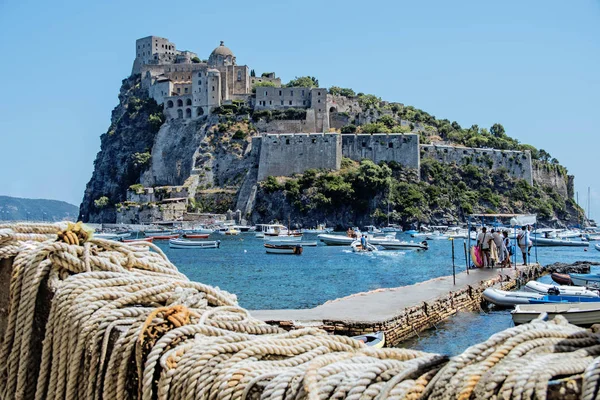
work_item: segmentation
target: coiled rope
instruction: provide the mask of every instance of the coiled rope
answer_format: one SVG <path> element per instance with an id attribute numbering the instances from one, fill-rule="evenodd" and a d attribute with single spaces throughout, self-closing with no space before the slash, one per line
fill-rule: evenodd
<path id="1" fill-rule="evenodd" d="M 445 356 L 404 349 L 372 349 L 350 338 L 328 334 L 314 327 L 287 332 L 259 321 L 238 305 L 234 295 L 213 287 L 189 281 L 156 246 L 145 242 L 127 244 L 92 238 L 73 224 L 16 224 L 0 226 L 0 259 L 13 257 L 8 320 L 0 350 L 0 399 L 247 399 L 434 399 L 545 398 L 549 381 L 557 377 L 583 375 L 582 398 L 591 399 L 598 397 L 600 366 L 600 338 L 592 332 L 569 324 L 559 316 L 550 322 L 538 321 L 501 332 L 448 361 Z"/>

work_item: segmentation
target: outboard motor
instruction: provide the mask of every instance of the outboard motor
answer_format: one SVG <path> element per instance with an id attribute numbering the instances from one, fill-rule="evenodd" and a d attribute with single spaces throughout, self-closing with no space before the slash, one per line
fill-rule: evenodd
<path id="1" fill-rule="evenodd" d="M 551 295 L 556 295 L 554 296 L 560 295 L 560 291 L 558 287 L 554 286 L 548 289 L 548 294 Z"/>
<path id="2" fill-rule="evenodd" d="M 421 244 L 423 245 L 425 249 L 428 249 L 428 242 L 426 241 L 422 241 Z"/>

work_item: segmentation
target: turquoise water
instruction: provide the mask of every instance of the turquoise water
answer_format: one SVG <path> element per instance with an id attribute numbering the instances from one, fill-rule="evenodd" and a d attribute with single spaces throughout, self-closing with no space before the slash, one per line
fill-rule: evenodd
<path id="1" fill-rule="evenodd" d="M 352 253 L 347 246 L 325 246 L 322 242 L 316 247 L 305 247 L 302 256 L 266 254 L 263 246 L 264 240 L 255 237 L 254 233 L 246 233 L 235 237 L 211 235 L 211 239 L 218 239 L 222 241 L 220 249 L 169 249 L 167 242 L 155 242 L 162 248 L 173 263 L 192 280 L 219 287 L 237 295 L 241 307 L 251 309 L 311 308 L 327 301 L 359 292 L 408 285 L 433 278 L 452 274 L 451 242 L 445 240 L 429 241 L 430 249 L 426 251 L 382 251 L 375 253 Z M 426 351 L 453 355 L 462 352 L 466 347 L 484 340 L 494 333 L 512 326 L 512 322 L 509 311 L 495 311 L 487 313 L 460 313 L 432 330 L 422 333 L 421 337 L 405 342 L 403 346 Z M 595 250 L 592 245 L 587 252 L 581 248 L 551 247 L 538 249 L 538 260 L 543 266 L 555 262 L 573 262 L 579 260 L 600 261 L 600 252 Z M 455 262 L 457 273 L 465 270 L 463 240 L 455 240 L 456 257 Z M 304 240 L 317 240 L 317 235 L 305 235 Z M 411 240 L 408 235 L 398 234 L 398 239 Z"/>

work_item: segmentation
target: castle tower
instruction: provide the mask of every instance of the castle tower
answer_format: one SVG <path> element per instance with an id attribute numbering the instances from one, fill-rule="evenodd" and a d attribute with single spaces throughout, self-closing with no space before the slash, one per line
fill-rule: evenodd
<path id="1" fill-rule="evenodd" d="M 136 58 L 135 58 L 132 70 L 132 74 L 136 74 L 141 72 L 141 66 L 147 64 L 158 63 L 159 58 L 165 58 L 174 60 L 177 53 L 175 44 L 165 38 L 154 36 L 149 36 L 136 40 Z"/>

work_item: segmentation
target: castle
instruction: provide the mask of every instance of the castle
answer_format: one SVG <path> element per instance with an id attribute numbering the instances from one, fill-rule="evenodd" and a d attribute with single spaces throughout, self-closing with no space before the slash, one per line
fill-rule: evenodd
<path id="1" fill-rule="evenodd" d="M 141 74 L 143 88 L 148 90 L 149 96 L 164 107 L 164 113 L 168 119 L 195 119 L 211 114 L 214 108 L 237 101 L 242 101 L 257 110 L 301 108 L 307 111 L 308 130 L 314 132 L 329 132 L 329 109 L 337 110 L 334 104 L 328 104 L 327 88 L 298 87 L 286 88 L 281 87 L 281 80 L 272 73 L 264 74 L 260 77 L 250 76 L 250 68 L 246 65 L 237 65 L 236 58 L 232 51 L 221 42 L 212 52 L 207 60 L 203 61 L 194 52 L 177 50 L 175 44 L 164 38 L 152 36 L 136 40 L 136 55 L 131 74 Z M 253 89 L 254 85 L 269 81 L 272 87 L 260 86 Z"/>

